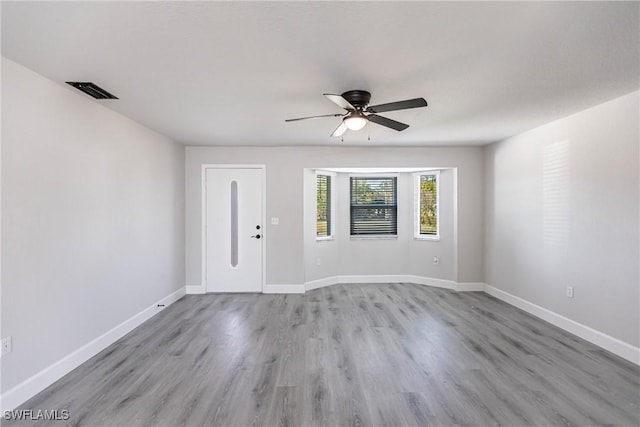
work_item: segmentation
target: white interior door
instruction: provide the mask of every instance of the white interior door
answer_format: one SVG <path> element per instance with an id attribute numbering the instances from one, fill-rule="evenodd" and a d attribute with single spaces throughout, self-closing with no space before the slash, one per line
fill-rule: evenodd
<path id="1" fill-rule="evenodd" d="M 205 267 L 206 288 L 208 292 L 262 292 L 264 226 L 262 222 L 263 218 L 262 194 L 263 188 L 263 169 L 251 168 L 206 168 L 205 256 L 206 260 Z"/>

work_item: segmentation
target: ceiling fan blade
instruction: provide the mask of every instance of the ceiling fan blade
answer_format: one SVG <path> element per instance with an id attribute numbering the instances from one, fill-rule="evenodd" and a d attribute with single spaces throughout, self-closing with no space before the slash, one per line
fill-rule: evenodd
<path id="1" fill-rule="evenodd" d="M 342 108 L 348 111 L 356 110 L 355 109 L 355 107 L 348 101 L 340 95 L 332 94 L 322 94 L 326 97 L 331 101 L 333 102 Z"/>
<path id="2" fill-rule="evenodd" d="M 340 124 L 334 131 L 331 135 L 331 137 L 339 137 L 343 135 L 346 131 L 348 129 L 345 123 L 343 122 L 340 123 Z"/>
<path id="3" fill-rule="evenodd" d="M 368 120 L 372 122 L 395 130 L 400 131 L 404 130 L 410 126 L 400 122 L 384 117 L 372 114 L 367 116 Z"/>
<path id="4" fill-rule="evenodd" d="M 290 122 L 303 120 L 319 118 L 328 117 L 339 117 L 344 115 L 342 114 L 337 113 L 335 114 L 330 114 L 313 116 L 297 118 L 290 119 L 286 119 L 285 122 Z"/>
<path id="5" fill-rule="evenodd" d="M 413 99 L 395 102 L 371 106 L 366 109 L 367 112 L 375 113 L 391 111 L 408 109 L 422 107 L 426 107 L 428 102 L 423 98 L 417 98 Z"/>

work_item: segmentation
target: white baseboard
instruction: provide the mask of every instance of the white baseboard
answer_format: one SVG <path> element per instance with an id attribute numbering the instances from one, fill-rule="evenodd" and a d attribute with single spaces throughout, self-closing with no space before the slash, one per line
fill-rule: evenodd
<path id="1" fill-rule="evenodd" d="M 92 357 L 170 305 L 184 296 L 186 289 L 183 287 L 156 302 L 147 308 L 128 319 L 41 371 L 12 388 L 0 396 L 0 407 L 2 411 L 14 409 Z M 165 307 L 158 307 L 159 303 Z"/>
<path id="2" fill-rule="evenodd" d="M 203 287 L 201 286 L 186 286 L 186 294 L 202 294 L 206 293 Z"/>
<path id="3" fill-rule="evenodd" d="M 456 290 L 456 282 L 451 280 L 432 278 L 420 276 L 410 275 L 402 275 L 398 277 L 400 283 L 412 283 L 441 288 L 447 289 Z"/>
<path id="4" fill-rule="evenodd" d="M 314 280 L 305 282 L 304 285 L 305 290 L 307 291 L 328 286 L 336 284 L 341 282 L 336 281 L 338 276 L 331 276 L 331 277 Z"/>
<path id="5" fill-rule="evenodd" d="M 263 293 L 268 294 L 305 294 L 305 286 L 302 284 L 266 284 L 263 290 Z"/>
<path id="6" fill-rule="evenodd" d="M 347 284 L 351 283 L 358 284 L 364 284 L 371 283 L 375 284 L 380 283 L 399 283 L 408 281 L 404 279 L 410 276 L 400 275 L 342 275 L 338 276 L 334 276 L 338 284 Z"/>
<path id="7" fill-rule="evenodd" d="M 605 349 L 635 364 L 640 365 L 640 349 L 611 336 L 556 313 L 504 291 L 489 285 L 484 285 L 485 292 L 507 303 L 517 307 L 556 326 Z"/>
<path id="8" fill-rule="evenodd" d="M 480 282 L 458 282 L 456 285 L 456 290 L 459 292 L 469 292 L 484 291 L 486 286 L 484 283 Z"/>

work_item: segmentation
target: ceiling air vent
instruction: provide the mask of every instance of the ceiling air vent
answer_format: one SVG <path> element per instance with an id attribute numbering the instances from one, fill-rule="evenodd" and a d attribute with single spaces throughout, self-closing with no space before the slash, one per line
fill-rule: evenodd
<path id="1" fill-rule="evenodd" d="M 91 82 L 65 82 L 68 84 L 92 97 L 96 99 L 118 99 L 118 98 L 100 87 Z"/>

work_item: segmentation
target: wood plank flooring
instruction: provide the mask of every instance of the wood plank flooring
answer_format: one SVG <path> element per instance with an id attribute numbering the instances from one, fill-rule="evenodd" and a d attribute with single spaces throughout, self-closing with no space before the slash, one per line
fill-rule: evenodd
<path id="1" fill-rule="evenodd" d="M 532 426 L 640 425 L 640 368 L 593 345 L 483 293 L 463 293 L 411 284 L 336 285 L 299 295 L 212 294 L 186 296 L 30 400 L 19 409 L 69 410 L 69 421 L 38 421 L 35 425 L 112 426 L 418 426 L 476 425 Z M 26 426 L 25 422 L 3 422 L 4 426 Z"/>

